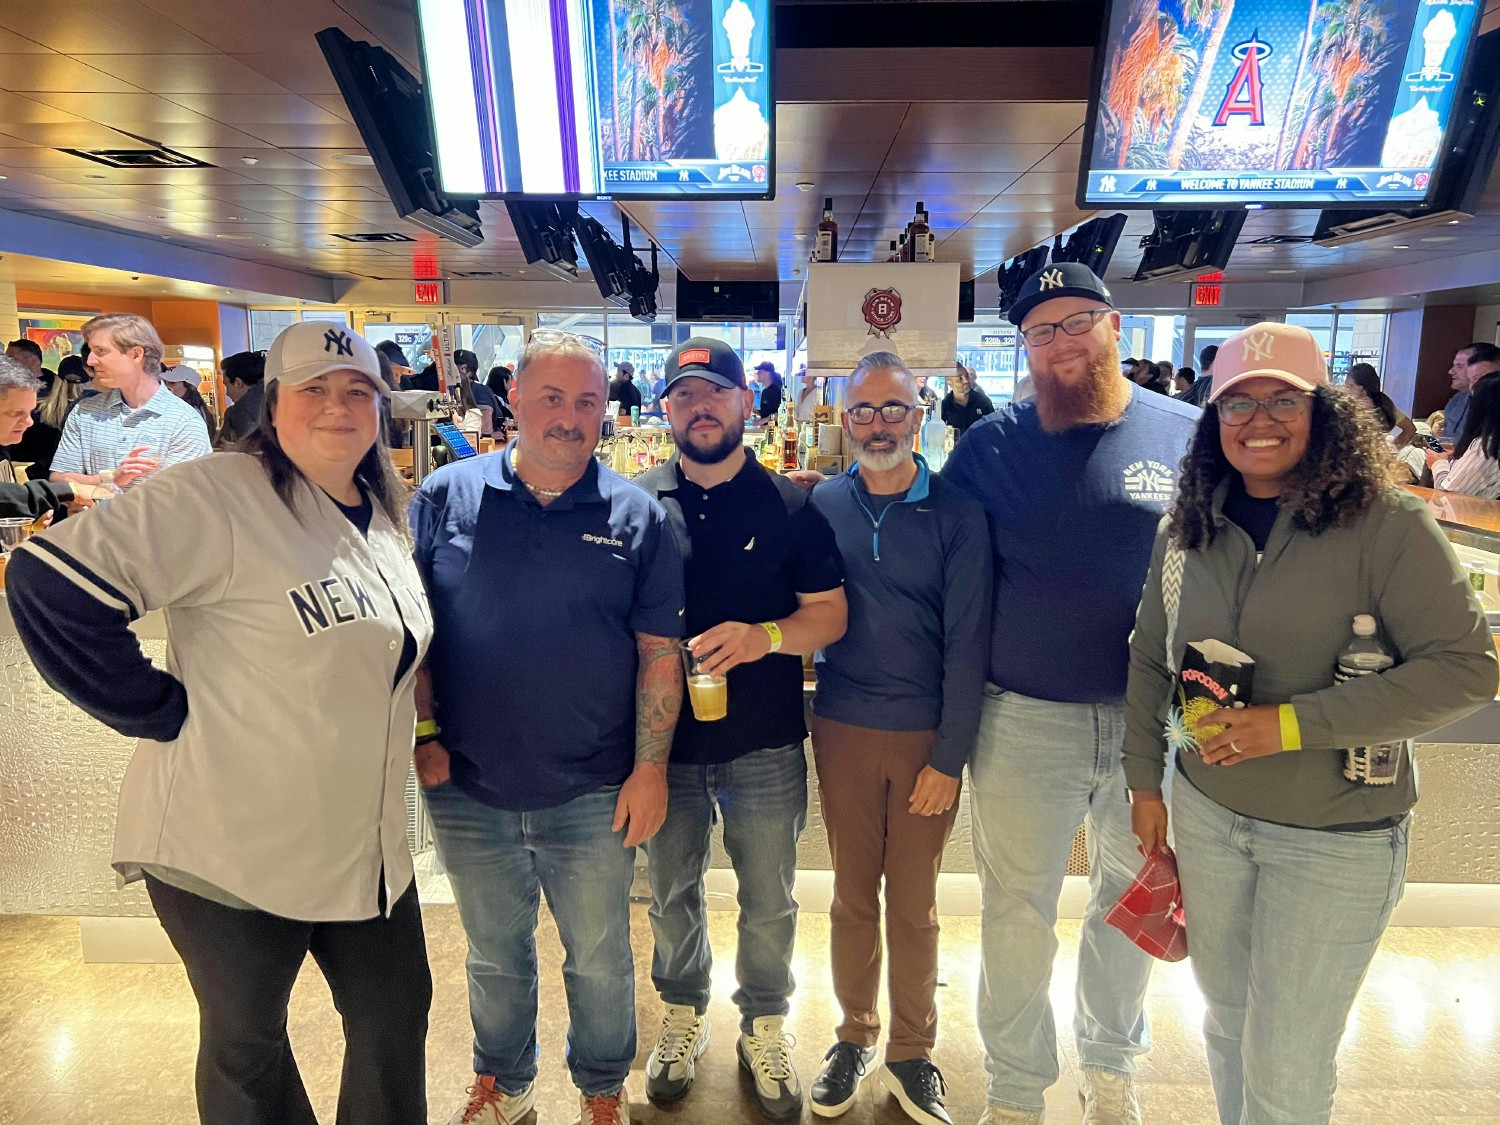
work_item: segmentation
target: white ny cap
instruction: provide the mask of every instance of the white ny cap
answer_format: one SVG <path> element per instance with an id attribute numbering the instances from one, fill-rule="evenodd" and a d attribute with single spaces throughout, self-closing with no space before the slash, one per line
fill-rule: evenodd
<path id="1" fill-rule="evenodd" d="M 342 326 L 325 322 L 304 321 L 289 326 L 275 339 L 266 355 L 264 382 L 279 381 L 287 385 L 296 386 L 334 371 L 347 370 L 362 374 L 369 378 L 383 394 L 395 390 L 383 377 L 376 351 L 364 338 Z"/>

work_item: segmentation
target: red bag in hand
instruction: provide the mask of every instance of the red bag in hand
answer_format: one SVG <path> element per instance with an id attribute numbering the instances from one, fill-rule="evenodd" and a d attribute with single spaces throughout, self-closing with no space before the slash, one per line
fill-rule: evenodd
<path id="1" fill-rule="evenodd" d="M 1156 958 L 1171 962 L 1183 960 L 1188 953 L 1181 889 L 1174 855 L 1168 848 L 1153 851 L 1132 884 L 1107 914 L 1106 922 L 1118 929 L 1140 948 Z"/>

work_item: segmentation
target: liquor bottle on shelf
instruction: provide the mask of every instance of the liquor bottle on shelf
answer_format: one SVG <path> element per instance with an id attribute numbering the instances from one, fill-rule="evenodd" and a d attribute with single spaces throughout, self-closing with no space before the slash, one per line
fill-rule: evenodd
<path id="1" fill-rule="evenodd" d="M 835 262 L 838 257 L 838 227 L 833 215 L 833 198 L 825 198 L 822 220 L 818 223 L 814 259 L 819 262 Z"/>
<path id="2" fill-rule="evenodd" d="M 907 237 L 907 233 L 903 231 L 899 240 L 896 261 L 901 262 L 910 261 L 910 246 Z"/>
<path id="3" fill-rule="evenodd" d="M 932 238 L 928 215 L 924 203 L 918 202 L 915 218 L 912 225 L 913 260 L 919 262 L 929 262 L 933 260 Z"/>
<path id="4" fill-rule="evenodd" d="M 898 244 L 897 240 L 890 240 L 889 247 L 889 255 L 886 262 L 895 262 L 899 260 L 898 255 Z"/>

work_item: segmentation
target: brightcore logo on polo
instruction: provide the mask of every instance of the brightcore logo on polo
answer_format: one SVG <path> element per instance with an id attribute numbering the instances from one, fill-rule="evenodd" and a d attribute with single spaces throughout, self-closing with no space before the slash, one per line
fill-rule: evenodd
<path id="1" fill-rule="evenodd" d="M 581 536 L 581 541 L 613 547 L 624 547 L 623 541 L 616 539 L 586 533 Z"/>

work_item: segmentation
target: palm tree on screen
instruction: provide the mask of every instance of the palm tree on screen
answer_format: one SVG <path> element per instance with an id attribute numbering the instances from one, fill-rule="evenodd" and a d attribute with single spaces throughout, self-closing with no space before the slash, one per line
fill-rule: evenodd
<path id="1" fill-rule="evenodd" d="M 1187 0 L 1183 5 L 1183 14 L 1191 29 L 1204 38 L 1203 44 L 1197 51 L 1197 59 L 1186 101 L 1176 117 L 1167 146 L 1165 166 L 1174 169 L 1181 167 L 1184 152 L 1197 121 L 1208 90 L 1209 81 L 1233 13 L 1234 0 Z"/>

